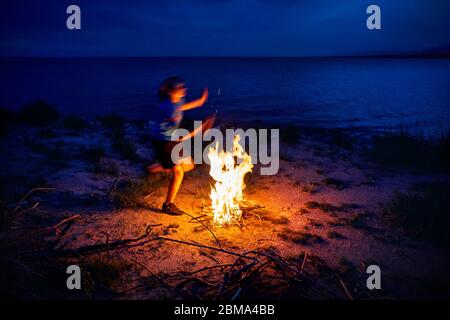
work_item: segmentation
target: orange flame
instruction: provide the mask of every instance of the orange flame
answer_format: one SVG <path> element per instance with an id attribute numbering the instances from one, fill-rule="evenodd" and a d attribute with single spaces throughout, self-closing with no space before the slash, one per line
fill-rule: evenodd
<path id="1" fill-rule="evenodd" d="M 214 186 L 211 186 L 211 191 L 210 196 L 212 204 L 211 205 L 213 213 L 213 222 L 218 225 L 223 225 L 228 224 L 241 218 L 242 212 L 239 206 L 239 202 L 243 199 L 243 189 L 245 188 L 244 179 L 245 174 L 252 171 L 253 164 L 251 162 L 251 158 L 243 149 L 239 142 L 241 136 L 235 135 L 233 142 L 233 152 L 218 151 L 218 144 L 213 148 L 209 148 L 208 157 L 210 161 L 210 174 L 216 182 Z M 238 164 L 236 163 L 235 158 L 242 161 Z"/>

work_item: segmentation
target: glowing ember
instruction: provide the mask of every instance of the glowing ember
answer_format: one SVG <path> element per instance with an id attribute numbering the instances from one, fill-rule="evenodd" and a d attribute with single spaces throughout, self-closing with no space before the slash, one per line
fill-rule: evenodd
<path id="1" fill-rule="evenodd" d="M 242 191 L 245 187 L 244 180 L 245 173 L 251 172 L 253 166 L 251 162 L 251 158 L 243 149 L 239 143 L 240 135 L 235 135 L 233 142 L 233 152 L 218 151 L 218 143 L 215 148 L 210 148 L 208 155 L 210 162 L 210 174 L 216 182 L 211 188 L 210 196 L 212 203 L 213 219 L 214 223 L 220 225 L 229 224 L 233 221 L 240 220 L 242 212 L 239 206 L 239 202 L 243 199 L 243 195 Z M 236 160 L 242 161 L 238 164 Z"/>

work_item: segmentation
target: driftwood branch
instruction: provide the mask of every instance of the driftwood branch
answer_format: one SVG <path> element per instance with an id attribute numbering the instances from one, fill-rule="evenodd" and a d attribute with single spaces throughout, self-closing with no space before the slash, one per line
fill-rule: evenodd
<path id="1" fill-rule="evenodd" d="M 81 219 L 81 216 L 77 214 L 67 218 L 61 221 L 55 225 L 47 228 L 45 229 L 45 233 L 52 233 L 54 230 L 58 236 L 61 236 L 62 232 L 61 230 L 60 232 L 60 227 L 64 225 L 65 224 L 69 224 L 73 222 L 76 220 Z"/>
<path id="2" fill-rule="evenodd" d="M 82 255 L 87 255 L 100 252 L 102 251 L 106 251 L 118 248 L 128 244 L 142 240 L 149 236 L 153 227 L 160 226 L 161 224 L 155 225 L 148 225 L 144 234 L 136 238 L 132 238 L 119 240 L 111 242 L 107 241 L 106 243 L 85 246 L 77 249 L 67 249 L 62 251 L 60 250 L 56 252 L 57 255 L 62 256 L 69 256 L 73 255 L 77 256 Z M 149 240 L 154 240 L 158 238 L 155 237 Z"/>
<path id="3" fill-rule="evenodd" d="M 347 287 L 341 278 L 337 273 L 336 276 L 346 295 L 349 300 L 354 300 L 353 296 L 352 296 L 347 288 Z"/>
<path id="4" fill-rule="evenodd" d="M 15 212 L 20 209 L 21 205 L 25 203 L 26 199 L 32 194 L 35 192 L 40 191 L 45 191 L 43 192 L 54 190 L 54 188 L 47 188 L 41 187 L 43 188 L 36 188 L 32 189 L 26 193 L 18 203 L 16 207 L 14 208 L 13 212 Z"/>
<path id="5" fill-rule="evenodd" d="M 184 290 L 177 288 L 179 287 L 174 286 L 155 273 L 145 265 L 142 263 L 138 261 L 133 259 L 133 262 L 137 263 L 139 265 L 146 270 L 159 281 L 166 286 L 184 295 L 198 299 L 200 299 L 201 298 Z"/>
<path id="6" fill-rule="evenodd" d="M 242 253 L 190 241 L 186 241 L 162 236 L 150 236 L 153 228 L 162 224 L 148 226 L 143 234 L 136 238 L 125 239 L 99 244 L 87 246 L 76 249 L 56 250 L 58 255 L 85 255 L 122 248 L 131 244 L 140 246 L 151 241 L 165 241 L 198 248 L 206 251 L 211 250 L 235 257 L 233 263 L 218 263 L 191 271 L 181 271 L 165 274 L 161 276 L 152 271 L 147 265 L 132 258 L 131 260 L 146 270 L 161 284 L 184 296 L 196 299 L 204 298 L 215 299 L 238 299 L 253 294 L 254 290 L 274 290 L 282 293 L 288 288 L 297 291 L 299 296 L 310 297 L 311 293 L 315 296 L 328 299 L 337 299 L 341 294 L 338 287 L 329 287 L 321 282 L 317 277 L 305 269 L 305 263 L 310 262 L 313 268 L 325 267 L 330 277 L 336 276 L 348 299 L 354 299 L 344 282 L 334 270 L 309 257 L 307 253 L 304 254 L 302 261 L 290 260 L 275 252 L 259 251 L 254 250 Z M 192 284 L 198 290 L 195 294 L 186 289 Z M 135 291 L 143 286 L 136 286 Z"/>
<path id="7" fill-rule="evenodd" d="M 187 214 L 192 219 L 198 222 L 204 226 L 211 234 L 215 240 L 220 249 L 222 249 L 222 247 L 219 241 L 212 230 L 204 223 L 197 218 L 190 214 L 185 212 L 186 216 Z"/>
<path id="8" fill-rule="evenodd" d="M 238 253 L 228 250 L 209 246 L 192 242 L 189 242 L 175 239 L 164 237 L 157 237 L 156 239 L 174 242 L 198 247 L 212 250 L 222 252 L 227 254 L 236 256 L 247 259 L 254 260 L 256 259 L 252 257 L 251 257 Z"/>

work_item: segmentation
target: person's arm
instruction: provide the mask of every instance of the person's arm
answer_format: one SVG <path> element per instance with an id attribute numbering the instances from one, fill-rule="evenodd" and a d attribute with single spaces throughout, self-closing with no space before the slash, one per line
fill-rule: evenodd
<path id="1" fill-rule="evenodd" d="M 205 131 L 211 128 L 213 125 L 217 116 L 213 115 L 209 117 L 202 123 L 202 125 L 198 127 L 194 130 L 186 135 L 178 139 L 179 143 L 180 142 L 184 141 L 193 137 L 197 134 L 202 131 Z"/>
<path id="2" fill-rule="evenodd" d="M 202 97 L 196 100 L 183 104 L 180 108 L 181 111 L 184 111 L 196 108 L 201 106 L 205 103 L 208 98 L 208 90 L 206 87 L 203 91 Z"/>
<path id="3" fill-rule="evenodd" d="M 202 130 L 202 126 L 201 126 L 197 128 L 191 132 L 184 136 L 178 139 L 179 142 L 181 142 L 191 138 L 201 131 Z"/>

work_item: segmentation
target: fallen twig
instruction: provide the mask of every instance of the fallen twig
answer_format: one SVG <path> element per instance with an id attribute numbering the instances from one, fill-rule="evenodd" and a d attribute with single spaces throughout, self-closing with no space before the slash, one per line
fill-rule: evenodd
<path id="1" fill-rule="evenodd" d="M 215 240 L 220 249 L 222 249 L 222 247 L 219 241 L 212 230 L 204 223 L 197 218 L 193 216 L 188 213 L 185 212 L 186 215 L 190 216 L 190 217 L 198 222 L 204 226 L 211 234 Z"/>
<path id="2" fill-rule="evenodd" d="M 77 214 L 67 218 L 61 221 L 55 225 L 47 228 L 45 230 L 46 233 L 50 233 L 54 231 L 55 231 L 58 236 L 63 232 L 59 231 L 59 229 L 60 227 L 65 224 L 81 218 L 81 216 Z"/>
<path id="3" fill-rule="evenodd" d="M 204 248 L 221 252 L 240 257 L 247 259 L 253 260 L 257 259 L 253 257 L 251 257 L 228 250 L 209 246 L 192 242 L 188 242 L 186 241 L 169 238 L 163 237 L 156 237 L 156 239 L 165 240 L 193 246 Z"/>
<path id="4" fill-rule="evenodd" d="M 300 273 L 303 274 L 304 267 L 306 262 L 307 256 L 307 252 L 305 252 L 304 255 L 303 263 L 302 264 Z"/>
<path id="5" fill-rule="evenodd" d="M 18 205 L 14 208 L 13 212 L 15 212 L 20 208 L 22 203 L 24 203 L 27 198 L 33 193 L 37 191 L 50 191 L 55 189 L 53 188 L 46 188 L 42 187 L 40 188 L 36 188 L 32 189 L 27 193 L 22 198 L 18 203 Z"/>
<path id="6" fill-rule="evenodd" d="M 77 249 L 69 249 L 62 251 L 58 251 L 57 254 L 61 256 L 80 255 L 84 255 L 96 253 L 100 251 L 109 250 L 117 248 L 130 243 L 139 241 L 147 237 L 151 232 L 151 228 L 156 226 L 160 226 L 161 224 L 151 225 L 147 226 L 145 233 L 137 238 L 134 238 L 119 240 L 109 243 L 109 239 L 107 243 L 105 243 L 85 246 Z M 156 240 L 159 237 L 155 237 L 150 240 Z"/>
<path id="7" fill-rule="evenodd" d="M 185 295 L 193 297 L 197 299 L 199 299 L 201 298 L 194 294 L 192 294 L 184 290 L 178 288 L 169 283 L 162 278 L 151 270 L 145 265 L 138 261 L 134 259 L 131 260 L 136 263 L 142 267 L 150 273 L 157 279 L 162 283 L 168 287 L 173 289 L 182 294 Z"/>
<path id="8" fill-rule="evenodd" d="M 110 188 L 108 192 L 107 191 L 107 196 L 110 197 L 116 186 L 119 180 L 119 178 L 116 178 L 113 182 L 113 183 Z"/>
<path id="9" fill-rule="evenodd" d="M 342 279 L 341 278 L 337 273 L 336 276 L 339 282 L 343 289 L 349 300 L 354 300 L 353 296 L 351 295 Z"/>

